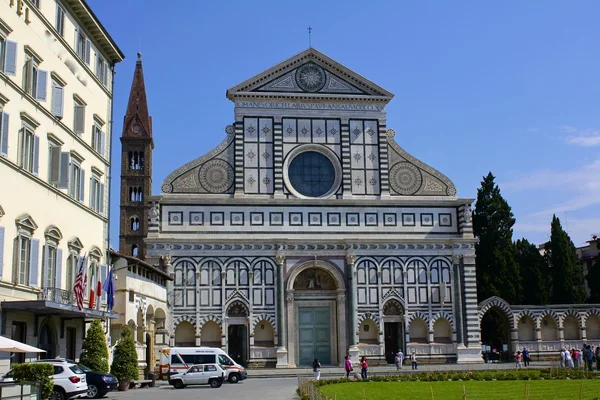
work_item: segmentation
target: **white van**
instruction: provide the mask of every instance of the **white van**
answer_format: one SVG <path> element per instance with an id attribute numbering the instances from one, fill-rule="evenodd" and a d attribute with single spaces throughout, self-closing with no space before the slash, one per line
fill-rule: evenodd
<path id="1" fill-rule="evenodd" d="M 161 350 L 161 358 L 160 365 L 161 371 L 166 369 L 169 375 L 186 372 L 191 366 L 201 364 L 220 364 L 226 372 L 226 379 L 231 383 L 236 383 L 247 378 L 247 372 L 243 367 L 231 359 L 227 353 L 220 348 L 204 347 L 174 347 Z"/>

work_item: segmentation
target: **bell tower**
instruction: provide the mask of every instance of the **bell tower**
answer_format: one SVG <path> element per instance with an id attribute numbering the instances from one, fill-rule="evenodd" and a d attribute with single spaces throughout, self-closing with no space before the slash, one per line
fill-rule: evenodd
<path id="1" fill-rule="evenodd" d="M 137 257 L 141 259 L 145 259 L 144 239 L 147 235 L 147 229 L 148 207 L 146 203 L 147 199 L 151 194 L 152 182 L 152 153 L 154 146 L 152 135 L 152 121 L 148 111 L 141 57 L 141 53 L 138 53 L 127 109 L 124 119 L 123 129 L 121 139 L 121 182 L 120 205 L 120 227 L 119 250 L 121 254 Z"/>

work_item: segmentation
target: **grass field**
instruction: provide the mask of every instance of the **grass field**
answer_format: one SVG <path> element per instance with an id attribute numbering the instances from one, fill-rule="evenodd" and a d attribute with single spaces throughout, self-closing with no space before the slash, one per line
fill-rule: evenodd
<path id="1" fill-rule="evenodd" d="M 486 400 L 537 399 L 567 400 L 582 399 L 589 400 L 600 399 L 600 380 L 540 380 L 536 381 L 476 381 L 420 382 L 360 382 L 333 384 L 321 386 L 320 392 L 337 400 L 420 399 L 426 400 L 435 399 L 443 400 L 482 399 Z M 466 397 L 463 396 L 466 391 Z"/>

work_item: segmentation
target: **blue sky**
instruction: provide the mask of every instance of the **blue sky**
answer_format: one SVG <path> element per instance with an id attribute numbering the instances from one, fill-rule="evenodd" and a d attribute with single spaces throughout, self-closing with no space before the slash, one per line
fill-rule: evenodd
<path id="1" fill-rule="evenodd" d="M 120 134 L 137 53 L 141 49 L 155 143 L 153 179 L 153 194 L 159 194 L 162 181 L 175 168 L 209 151 L 225 137 L 224 128 L 233 121 L 233 104 L 225 98 L 225 90 L 309 47 L 306 27 L 313 26 L 312 46 L 395 94 L 388 108 L 388 127 L 395 129 L 397 141 L 410 153 L 446 174 L 456 184 L 460 197 L 475 197 L 483 175 L 492 170 L 517 219 L 514 239 L 524 237 L 538 244 L 548 240 L 552 213 L 557 213 L 578 246 L 588 240 L 591 233 L 600 232 L 600 101 L 600 55 L 598 49 L 600 2 L 517 1 L 489 2 L 473 1 L 302 1 L 224 1 L 89 0 L 90 5 L 128 58 L 117 66 L 115 98 L 114 155 L 118 158 Z M 119 162 L 113 163 L 111 245 L 118 248 Z"/>

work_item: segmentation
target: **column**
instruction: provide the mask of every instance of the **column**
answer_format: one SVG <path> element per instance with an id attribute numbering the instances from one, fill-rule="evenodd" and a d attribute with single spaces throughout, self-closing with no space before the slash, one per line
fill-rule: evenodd
<path id="1" fill-rule="evenodd" d="M 167 311 L 167 321 L 165 322 L 169 335 L 169 346 L 174 348 L 175 342 L 174 317 L 174 281 L 172 280 L 167 280 L 166 283 L 167 295 L 169 308 Z M 163 264 L 167 273 L 173 280 L 174 278 L 174 271 L 172 263 L 170 254 L 163 257 Z"/>
<path id="2" fill-rule="evenodd" d="M 346 313 L 346 297 L 343 289 L 338 289 L 336 299 L 337 323 L 338 329 L 342 330 L 341 329 L 346 326 L 346 319 L 345 321 Z M 339 366 L 342 367 L 344 366 L 344 359 L 346 346 L 346 338 L 344 335 L 340 335 L 337 340 L 338 348 L 336 352 L 337 360 Z M 336 361 L 334 358 L 331 363 L 335 365 Z"/>
<path id="3" fill-rule="evenodd" d="M 199 321 L 201 320 L 200 309 L 200 270 L 198 269 L 195 271 L 196 289 L 196 293 L 195 297 L 196 301 L 195 310 L 195 346 L 201 346 L 201 333 L 199 325 Z M 199 268 L 199 266 L 195 267 Z"/>
<path id="4" fill-rule="evenodd" d="M 357 305 L 357 292 L 356 271 L 355 267 L 356 259 L 356 254 L 349 253 L 346 257 L 347 268 L 348 288 L 349 310 L 348 317 L 349 347 L 348 352 L 351 360 L 354 364 L 359 362 L 359 349 L 357 345 L 357 312 L 358 314 Z"/>
<path id="5" fill-rule="evenodd" d="M 278 344 L 277 353 L 277 361 L 276 368 L 287 368 L 288 366 L 287 336 L 286 325 L 285 302 L 284 270 L 285 266 L 285 255 L 281 254 L 276 254 L 277 270 L 277 329 Z"/>
<path id="6" fill-rule="evenodd" d="M 464 344 L 464 330 L 462 310 L 462 289 L 461 284 L 460 263 L 460 259 L 458 256 L 454 256 L 453 259 L 452 275 L 454 298 L 455 296 L 455 306 L 454 306 L 456 322 L 457 340 L 458 345 L 463 346 Z"/>
<path id="7" fill-rule="evenodd" d="M 517 328 L 513 328 L 510 332 L 511 339 L 512 349 L 511 349 L 513 353 L 519 350 L 520 350 L 519 338 L 518 334 L 518 330 Z"/>
<path id="8" fill-rule="evenodd" d="M 481 341 L 480 326 L 478 316 L 477 290 L 475 264 L 475 253 L 462 256 L 461 274 L 459 274 L 462 281 L 461 295 L 463 302 L 462 306 L 464 326 L 464 333 L 463 340 L 466 346 L 457 346 L 457 363 L 482 363 L 481 350 Z"/>

